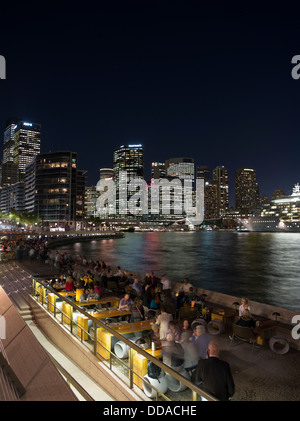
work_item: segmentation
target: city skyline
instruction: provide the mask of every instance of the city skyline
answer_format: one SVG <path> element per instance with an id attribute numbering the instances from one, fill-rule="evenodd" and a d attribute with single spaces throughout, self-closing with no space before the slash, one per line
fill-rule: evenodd
<path id="1" fill-rule="evenodd" d="M 300 82 L 292 78 L 292 57 L 299 52 L 297 40 L 297 13 L 273 6 L 271 10 L 260 7 L 260 11 L 220 5 L 216 7 L 187 5 L 183 7 L 174 4 L 172 8 L 160 6 L 133 5 L 115 9 L 112 5 L 102 5 L 97 13 L 85 10 L 79 11 L 66 5 L 60 5 L 60 13 L 45 12 L 22 5 L 16 9 L 7 4 L 3 10 L 0 52 L 6 59 L 7 78 L 0 81 L 2 133 L 7 118 L 17 115 L 21 120 L 36 121 L 41 124 L 43 132 L 42 153 L 64 149 L 79 152 L 80 167 L 88 170 L 88 186 L 98 181 L 100 167 L 112 167 L 112 150 L 123 144 L 142 143 L 145 150 L 146 179 L 150 174 L 152 161 L 165 161 L 171 157 L 192 156 L 197 165 L 208 165 L 211 169 L 222 164 L 228 169 L 230 186 L 234 184 L 234 172 L 239 168 L 255 168 L 261 194 L 271 195 L 275 189 L 282 189 L 288 194 L 300 179 L 297 157 L 299 153 L 298 130 L 299 105 L 297 100 Z M 24 48 L 18 48 L 21 35 Z M 13 11 L 14 20 L 8 18 Z"/>
<path id="2" fill-rule="evenodd" d="M 30 131 L 34 127 L 38 127 L 39 134 L 38 143 L 39 151 L 41 148 L 40 140 L 41 124 L 23 120 L 23 121 L 7 119 L 3 140 L 2 151 L 3 158 L 2 161 L 2 186 L 13 184 L 18 181 L 19 177 L 17 175 L 15 181 L 7 182 L 3 183 L 4 168 L 7 175 L 7 170 L 4 164 L 9 164 L 13 161 L 15 153 L 18 155 L 22 152 L 16 152 L 15 142 L 11 133 L 12 133 L 11 127 L 13 126 L 13 132 L 23 127 L 26 131 L 27 126 Z M 145 164 L 144 147 L 141 143 L 136 145 L 122 145 L 112 151 L 112 164 L 110 168 L 115 174 L 116 181 L 118 177 L 115 169 L 116 160 L 115 155 L 118 150 L 122 154 L 126 152 L 129 148 L 137 147 L 137 150 L 140 150 L 142 154 L 142 158 L 140 163 L 141 169 L 140 175 L 145 181 L 149 183 L 152 176 L 153 164 L 158 164 L 160 161 L 152 161 L 150 164 L 147 159 Z M 201 177 L 212 179 L 211 180 L 215 178 L 214 173 L 219 168 L 224 168 L 228 173 L 228 167 L 221 165 L 216 165 L 211 168 L 211 167 L 197 163 L 194 158 L 181 156 L 182 157 L 170 157 L 164 162 L 166 174 L 168 173 L 169 162 L 174 162 L 175 168 L 179 165 L 181 161 L 193 167 L 193 181 L 198 177 L 198 168 L 201 169 L 205 168 L 206 174 Z M 228 202 L 230 207 L 236 208 L 236 176 L 239 171 L 248 169 L 239 167 L 231 174 L 227 173 L 227 179 L 226 183 L 229 187 L 229 195 L 225 202 Z M 86 183 L 86 187 L 95 186 L 101 178 L 101 171 L 109 169 L 101 167 L 99 170 L 99 176 L 95 183 Z M 259 198 L 267 195 L 264 193 L 259 191 L 259 181 L 257 184 Z M 269 196 L 269 200 L 276 191 L 284 191 L 281 189 L 274 188 Z M 13 174 L 14 169 L 9 167 L 8 172 L 9 177 Z M 67 150 L 63 147 L 56 151 L 50 151 L 54 153 Z M 254 171 L 256 177 L 256 169 L 253 168 L 248 171 Z M 176 178 L 176 173 L 167 175 L 170 175 Z M 130 174 L 130 162 L 128 168 Z M 147 169 L 145 165 L 150 165 Z M 117 172 L 122 170 L 120 167 Z M 72 152 L 79 153 L 76 151 L 70 151 Z M 227 181 L 232 178 L 231 182 Z M 11 142 L 13 142 L 13 146 L 11 146 Z M 36 151 L 33 156 L 37 154 Z M 83 170 L 87 172 L 88 174 L 88 170 Z"/>

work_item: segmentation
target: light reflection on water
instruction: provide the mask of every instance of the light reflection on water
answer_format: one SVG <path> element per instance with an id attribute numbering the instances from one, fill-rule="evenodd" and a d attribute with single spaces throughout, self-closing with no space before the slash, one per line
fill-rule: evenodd
<path id="1" fill-rule="evenodd" d="M 187 276 L 193 285 L 239 297 L 246 296 L 251 300 L 257 301 L 295 310 L 300 310 L 300 283 L 299 279 L 300 267 L 300 234 L 294 233 L 261 233 L 207 232 L 167 233 L 147 232 L 145 233 L 126 233 L 124 239 L 95 241 L 79 243 L 58 248 L 62 250 L 68 250 L 74 254 L 85 256 L 89 259 L 102 260 L 112 265 L 119 265 L 123 268 L 137 272 L 144 273 L 152 270 L 159 276 L 166 273 L 173 282 L 180 282 Z"/>

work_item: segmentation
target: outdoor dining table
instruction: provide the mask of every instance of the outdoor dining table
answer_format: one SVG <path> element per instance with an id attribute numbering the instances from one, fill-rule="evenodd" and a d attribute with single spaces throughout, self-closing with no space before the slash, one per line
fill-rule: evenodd
<path id="1" fill-rule="evenodd" d="M 84 306 L 97 305 L 101 304 L 100 305 L 108 303 L 111 303 L 111 306 L 118 306 L 120 301 L 120 298 L 115 296 L 106 296 L 108 297 L 103 297 L 97 300 L 93 300 L 75 301 L 75 304 L 79 306 Z"/>

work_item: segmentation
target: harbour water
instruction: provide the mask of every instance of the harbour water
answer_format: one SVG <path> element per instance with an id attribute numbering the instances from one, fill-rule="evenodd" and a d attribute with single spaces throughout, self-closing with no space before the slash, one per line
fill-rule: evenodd
<path id="1" fill-rule="evenodd" d="M 108 264 L 141 273 L 152 271 L 159 276 L 166 274 L 171 281 L 180 282 L 187 276 L 193 285 L 222 293 L 240 297 L 245 296 L 252 300 L 297 311 L 300 310 L 300 233 L 211 232 L 199 232 L 144 232 L 128 233 L 121 239 L 112 239 L 79 243 L 59 247 L 59 249 L 68 251 L 74 255 L 81 255 L 89 259 L 104 261 Z"/>

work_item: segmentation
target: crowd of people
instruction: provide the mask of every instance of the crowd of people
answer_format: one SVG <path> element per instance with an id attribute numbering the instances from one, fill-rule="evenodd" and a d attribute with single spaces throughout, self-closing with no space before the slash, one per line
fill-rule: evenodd
<path id="1" fill-rule="evenodd" d="M 145 343 L 150 347 L 154 343 L 156 348 L 161 347 L 162 362 L 177 371 L 184 369 L 190 372 L 193 381 L 209 393 L 221 400 L 228 400 L 234 395 L 234 384 L 229 365 L 224 361 L 220 360 L 218 345 L 210 337 L 204 324 L 191 324 L 189 319 L 178 321 L 178 312 L 181 307 L 194 305 L 201 310 L 205 304 L 205 297 L 199 297 L 195 294 L 193 286 L 186 277 L 179 288 L 174 292 L 171 282 L 166 274 L 158 278 L 152 271 L 143 276 L 139 276 L 118 267 L 111 267 L 103 261 L 88 259 L 84 256 L 72 256 L 65 251 L 48 248 L 46 237 L 6 243 L 5 247 L 15 251 L 17 259 L 39 260 L 55 268 L 59 276 L 49 281 L 53 289 L 76 292 L 75 300 L 79 301 L 92 299 L 96 300 L 105 294 L 113 291 L 122 295 L 118 309 L 128 309 L 131 313 L 129 321 L 132 322 L 152 318 L 152 330 L 139 339 L 138 343 Z M 239 311 L 239 325 L 250 325 L 251 315 L 248 300 L 243 298 Z"/>

